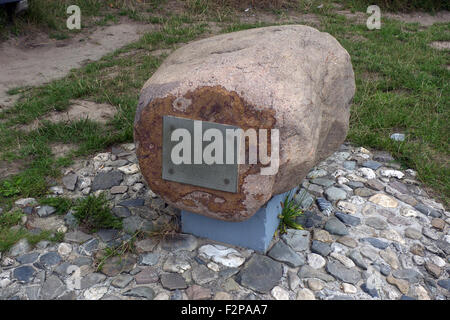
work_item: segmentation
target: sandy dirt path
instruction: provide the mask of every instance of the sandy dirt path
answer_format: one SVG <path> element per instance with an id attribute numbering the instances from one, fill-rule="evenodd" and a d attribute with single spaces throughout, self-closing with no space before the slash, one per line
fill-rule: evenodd
<path id="1" fill-rule="evenodd" d="M 44 42 L 24 45 L 22 39 L 13 39 L 0 44 L 0 108 L 12 105 L 17 97 L 8 95 L 6 92 L 10 89 L 23 86 L 36 86 L 65 76 L 71 69 L 80 67 L 87 61 L 99 60 L 104 55 L 139 39 L 144 32 L 157 28 L 157 26 L 127 22 L 105 27 L 99 28 L 89 35 L 78 35 L 66 42 L 60 42 L 49 39 L 43 39 Z"/>

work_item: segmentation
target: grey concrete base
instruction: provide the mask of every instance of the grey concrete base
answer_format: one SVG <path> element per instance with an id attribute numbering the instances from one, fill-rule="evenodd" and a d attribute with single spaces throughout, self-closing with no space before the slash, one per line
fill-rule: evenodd
<path id="1" fill-rule="evenodd" d="M 251 249 L 261 253 L 265 253 L 279 224 L 279 220 L 278 216 L 281 212 L 281 203 L 289 192 L 274 196 L 248 220 L 241 222 L 228 222 L 207 217 L 187 211 L 181 211 L 182 232 L 192 234 L 196 236 Z M 290 191 L 292 197 L 298 189 L 295 188 Z"/>

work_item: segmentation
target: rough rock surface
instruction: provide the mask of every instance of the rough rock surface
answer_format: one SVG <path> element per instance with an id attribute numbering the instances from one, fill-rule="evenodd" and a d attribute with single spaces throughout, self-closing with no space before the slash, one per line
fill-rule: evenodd
<path id="1" fill-rule="evenodd" d="M 243 221 L 250 217 L 274 195 L 290 190 L 302 180 L 313 166 L 336 150 L 344 140 L 348 131 L 349 109 L 355 90 L 354 75 L 349 54 L 333 37 L 308 26 L 296 25 L 287 25 L 254 29 L 216 36 L 191 43 L 173 52 L 147 82 L 142 89 L 135 121 L 134 134 L 141 171 L 150 188 L 168 203 L 182 209 L 228 221 Z M 162 163 L 162 115 L 166 115 L 225 124 L 234 125 L 243 129 L 279 129 L 280 159 L 278 172 L 273 175 L 260 175 L 262 164 L 240 165 L 238 172 L 238 193 L 232 193 L 168 181 L 161 179 Z"/>

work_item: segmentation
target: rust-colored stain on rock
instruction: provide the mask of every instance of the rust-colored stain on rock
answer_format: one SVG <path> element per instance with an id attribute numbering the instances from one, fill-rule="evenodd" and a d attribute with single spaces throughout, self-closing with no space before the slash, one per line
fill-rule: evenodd
<path id="1" fill-rule="evenodd" d="M 259 110 L 247 102 L 234 91 L 229 91 L 221 86 L 203 86 L 187 92 L 182 98 L 169 94 L 162 98 L 148 99 L 138 110 L 134 131 L 137 147 L 136 151 L 141 171 L 151 190 L 158 194 L 167 202 L 180 208 L 201 214 L 211 216 L 211 212 L 215 213 L 214 218 L 229 221 L 243 221 L 256 212 L 248 212 L 243 204 L 246 197 L 246 192 L 243 188 L 245 177 L 251 174 L 259 174 L 261 164 L 239 166 L 238 193 L 232 193 L 179 183 L 162 179 L 162 152 L 163 116 L 168 115 L 237 126 L 244 130 L 251 129 L 273 129 L 276 123 L 274 109 Z M 264 200 L 262 195 L 257 195 L 258 200 Z M 270 150 L 270 134 L 268 140 L 268 150 Z M 151 85 L 143 90 L 153 90 Z M 248 142 L 245 151 L 248 153 Z"/>

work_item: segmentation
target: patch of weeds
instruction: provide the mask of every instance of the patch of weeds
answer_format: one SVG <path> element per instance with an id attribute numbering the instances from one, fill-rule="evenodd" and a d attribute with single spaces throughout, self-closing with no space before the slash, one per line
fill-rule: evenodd
<path id="1" fill-rule="evenodd" d="M 285 198 L 284 202 L 281 203 L 282 211 L 278 217 L 280 218 L 280 223 L 278 229 L 281 234 L 286 233 L 288 228 L 298 229 L 299 230 L 303 230 L 303 227 L 299 224 L 295 222 L 295 218 L 303 214 L 303 212 L 300 207 L 300 205 L 296 204 L 292 198 L 290 192 Z"/>
<path id="2" fill-rule="evenodd" d="M 131 18 L 139 21 L 143 19 L 139 12 L 143 11 L 147 8 L 156 8 L 166 1 L 153 0 L 148 3 L 147 1 L 123 0 L 57 0 L 29 0 L 29 9 L 21 15 L 17 16 L 13 25 L 7 25 L 5 10 L 0 10 L 0 38 L 6 38 L 10 35 L 20 35 L 30 29 L 34 31 L 37 28 L 46 31 L 63 33 L 70 36 L 81 31 L 77 30 L 72 30 L 68 31 L 66 27 L 66 22 L 68 15 L 66 11 L 67 7 L 71 5 L 76 5 L 80 7 L 82 16 L 81 23 L 82 30 L 97 25 L 105 25 L 109 22 L 117 23 L 119 16 L 126 14 Z"/>
<path id="3" fill-rule="evenodd" d="M 58 232 L 58 231 L 56 232 L 52 232 L 48 238 L 47 239 L 55 243 L 63 242 L 65 235 L 63 232 Z"/>
<path id="4" fill-rule="evenodd" d="M 41 197 L 47 194 L 47 187 L 46 176 L 57 176 L 57 174 L 52 166 L 53 161 L 50 157 L 46 157 L 34 162 L 27 168 L 22 171 L 18 174 L 6 180 L 0 181 L 0 203 L 5 203 L 9 202 L 8 200 L 15 199 L 19 197 Z"/>
<path id="5" fill-rule="evenodd" d="M 60 242 L 62 242 L 64 238 L 64 233 L 60 232 L 56 232 L 48 230 L 44 230 L 43 232 L 42 230 L 39 234 L 35 234 L 27 233 L 26 237 L 28 241 L 28 243 L 32 246 L 34 246 L 39 242 L 43 240 L 47 240 L 55 243 Z"/>
<path id="6" fill-rule="evenodd" d="M 11 212 L 8 212 L 0 215 L 0 228 L 8 228 L 16 225 L 20 222 L 22 217 L 24 214 L 19 211 L 15 211 Z"/>
<path id="7" fill-rule="evenodd" d="M 153 230 L 149 231 L 144 231 L 141 233 L 145 236 L 143 237 L 153 238 L 161 241 L 165 238 L 181 232 L 180 228 L 180 224 L 177 217 L 175 216 L 171 216 L 170 220 L 155 223 L 155 227 Z"/>
<path id="8" fill-rule="evenodd" d="M 422 10 L 430 12 L 434 12 L 442 10 L 450 10 L 450 5 L 448 1 L 432 0 L 376 0 L 378 1 L 370 0 L 346 0 L 341 2 L 348 7 L 350 7 L 361 11 L 365 11 L 368 6 L 375 4 L 380 6 L 382 10 L 391 11 L 398 12 L 396 11 L 408 12 L 418 10 Z"/>
<path id="9" fill-rule="evenodd" d="M 97 272 L 101 271 L 104 264 L 107 260 L 113 257 L 117 256 L 122 257 L 126 253 L 130 252 L 131 253 L 135 253 L 135 241 L 140 237 L 142 237 L 142 231 L 136 231 L 129 240 L 124 240 L 120 245 L 113 247 L 109 247 L 105 248 L 100 257 L 98 262 L 96 262 L 97 266 L 96 270 Z"/>
<path id="10" fill-rule="evenodd" d="M 49 198 L 44 198 L 39 200 L 40 205 L 47 205 L 51 206 L 55 208 L 58 215 L 62 215 L 67 213 L 71 208 L 73 205 L 73 200 L 68 198 L 62 197 L 47 197 Z"/>
<path id="11" fill-rule="evenodd" d="M 253 11 L 255 7 L 257 7 L 263 10 L 269 10 L 274 8 L 273 4 L 280 1 L 264 1 L 266 5 L 261 5 L 261 0 L 257 1 L 246 1 L 224 0 L 184 0 L 187 13 L 197 18 L 210 19 L 219 22 L 231 22 L 238 12 L 239 13 L 248 8 L 252 8 Z M 290 0 L 293 2 L 296 0 Z"/>
<path id="12" fill-rule="evenodd" d="M 69 35 L 63 32 L 53 32 L 55 33 L 51 33 L 50 32 L 49 37 L 53 39 L 60 40 L 68 39 L 69 37 Z"/>
<path id="13" fill-rule="evenodd" d="M 106 14 L 102 19 L 97 21 L 95 24 L 99 26 L 107 26 L 110 21 L 114 23 L 118 23 L 119 20 L 118 17 L 112 14 Z"/>
<path id="14" fill-rule="evenodd" d="M 149 0 L 145 3 L 150 7 L 146 10 L 153 11 L 157 9 L 163 5 L 167 3 L 167 0 Z"/>
<path id="15" fill-rule="evenodd" d="M 7 93 L 9 95 L 13 95 L 22 94 L 31 89 L 31 87 L 24 86 L 26 87 L 18 87 L 7 90 L 6 94 Z"/>
<path id="16" fill-rule="evenodd" d="M 54 242 L 61 242 L 64 237 L 63 233 L 44 230 L 37 234 L 32 234 L 27 230 L 21 226 L 20 227 L 21 220 L 24 215 L 21 211 L 14 211 L 12 212 L 8 212 L 0 215 L 0 252 L 4 252 L 9 250 L 13 245 L 23 238 L 27 239 L 28 243 L 32 246 L 43 240 L 46 240 Z"/>
<path id="17" fill-rule="evenodd" d="M 74 216 L 78 221 L 81 227 L 90 232 L 96 232 L 96 230 L 104 228 L 109 229 L 122 229 L 122 221 L 113 215 L 108 205 L 108 202 L 103 192 L 100 196 L 90 195 L 83 199 L 79 199 L 76 203 L 73 209 L 74 211 Z"/>
<path id="18" fill-rule="evenodd" d="M 153 49 L 157 47 L 164 48 L 168 48 L 173 45 L 180 42 L 188 42 L 194 39 L 199 36 L 206 31 L 208 26 L 206 23 L 194 24 L 184 26 L 183 18 L 177 16 L 170 19 L 164 23 L 160 31 L 153 32 L 144 34 L 144 35 L 138 42 L 138 48 L 148 49 L 148 45 L 151 45 Z"/>
<path id="19" fill-rule="evenodd" d="M 138 240 L 142 240 L 148 238 L 152 238 L 158 241 L 161 241 L 165 238 L 180 233 L 179 224 L 175 221 L 171 220 L 161 224 L 159 224 L 157 229 L 150 231 L 145 231 L 139 230 L 134 233 L 129 239 L 125 240 L 119 245 L 112 247 L 104 249 L 100 255 L 96 257 L 97 272 L 101 271 L 102 268 L 105 262 L 109 259 L 116 256 L 121 257 L 127 253 L 135 253 L 135 242 Z"/>
<path id="20" fill-rule="evenodd" d="M 5 252 L 9 250 L 13 245 L 23 238 L 25 238 L 27 234 L 26 230 L 22 228 L 17 229 L 15 228 L 0 228 L 0 252 Z"/>
<path id="21" fill-rule="evenodd" d="M 39 242 L 45 240 L 50 241 L 55 243 L 63 241 L 64 237 L 64 233 L 45 230 L 37 234 L 33 234 L 24 228 L 8 228 L 0 229 L 0 252 L 4 252 L 9 250 L 12 246 L 20 240 L 25 238 L 32 247 L 36 245 Z"/>
<path id="22" fill-rule="evenodd" d="M 18 187 L 13 181 L 9 180 L 4 180 L 0 185 L 0 195 L 4 197 L 10 197 L 16 195 L 20 193 L 20 189 Z"/>
<path id="23" fill-rule="evenodd" d="M 186 0 L 186 6 L 188 10 L 188 12 L 192 14 L 201 15 L 205 14 L 209 11 L 210 5 L 210 1 L 208 0 Z"/>

